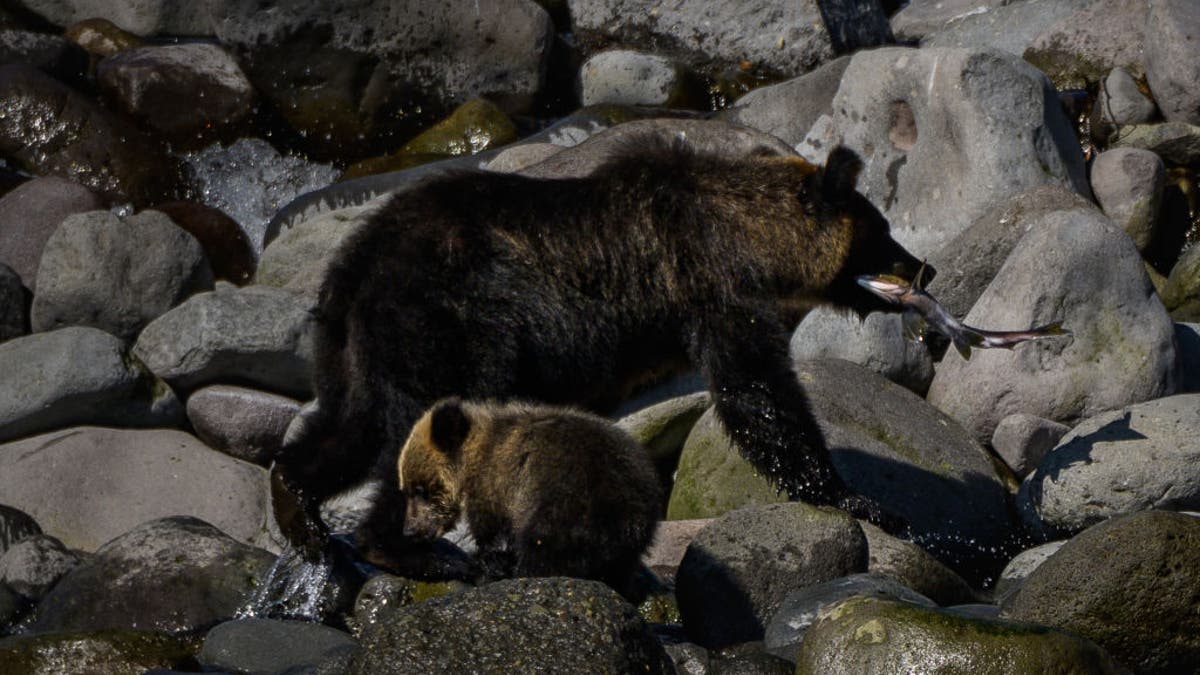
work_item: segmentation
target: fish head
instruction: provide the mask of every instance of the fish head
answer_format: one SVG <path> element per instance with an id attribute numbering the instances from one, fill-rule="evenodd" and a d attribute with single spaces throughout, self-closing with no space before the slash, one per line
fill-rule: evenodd
<path id="1" fill-rule="evenodd" d="M 877 275 L 863 275 L 856 277 L 858 285 L 880 299 L 891 305 L 901 305 L 905 299 L 914 289 L 914 283 L 898 275 L 890 274 L 881 274 Z"/>

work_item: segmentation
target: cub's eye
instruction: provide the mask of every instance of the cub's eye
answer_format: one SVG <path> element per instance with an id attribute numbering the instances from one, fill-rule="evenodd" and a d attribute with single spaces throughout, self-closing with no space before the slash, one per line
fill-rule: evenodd
<path id="1" fill-rule="evenodd" d="M 428 499 L 428 493 L 425 487 L 420 485 L 411 487 L 409 491 L 412 496 L 417 498 L 424 499 Z"/>

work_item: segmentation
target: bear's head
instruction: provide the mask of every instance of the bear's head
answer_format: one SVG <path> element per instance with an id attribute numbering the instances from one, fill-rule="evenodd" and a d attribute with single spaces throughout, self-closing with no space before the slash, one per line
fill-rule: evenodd
<path id="1" fill-rule="evenodd" d="M 417 421 L 400 453 L 397 467 L 399 486 L 406 503 L 403 531 L 405 537 L 417 540 L 428 540 L 436 538 L 453 528 L 460 515 L 460 465 L 464 445 L 471 431 L 472 423 L 469 412 L 458 398 L 450 398 L 438 402 Z"/>
<path id="2" fill-rule="evenodd" d="M 911 254 L 892 238 L 888 221 L 871 202 L 855 188 L 864 163 L 854 151 L 840 146 L 831 151 L 823 169 L 812 176 L 811 180 L 820 182 L 817 190 L 840 223 L 844 223 L 851 229 L 847 234 L 850 240 L 848 252 L 838 273 L 828 289 L 826 297 L 836 305 L 853 309 L 861 315 L 874 311 L 896 311 L 896 307 L 862 288 L 855 279 L 862 275 L 895 275 L 911 282 L 922 268 L 922 262 Z M 926 282 L 932 279 L 936 270 L 926 265 L 922 277 Z"/>

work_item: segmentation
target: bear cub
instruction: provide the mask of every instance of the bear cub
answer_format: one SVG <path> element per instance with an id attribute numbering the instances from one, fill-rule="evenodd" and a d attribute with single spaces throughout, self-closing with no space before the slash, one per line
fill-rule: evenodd
<path id="1" fill-rule="evenodd" d="M 402 527 L 405 543 L 389 541 L 397 533 L 360 531 L 368 559 L 386 562 L 389 545 L 407 546 L 410 541 L 430 541 L 448 532 L 463 517 L 478 547 L 478 558 L 484 578 L 543 576 L 568 576 L 600 580 L 629 596 L 642 553 L 655 533 L 661 501 L 659 482 L 646 451 L 631 436 L 601 417 L 567 408 L 519 403 L 470 402 L 451 397 L 438 402 L 417 421 L 399 455 L 396 477 L 406 505 Z"/>

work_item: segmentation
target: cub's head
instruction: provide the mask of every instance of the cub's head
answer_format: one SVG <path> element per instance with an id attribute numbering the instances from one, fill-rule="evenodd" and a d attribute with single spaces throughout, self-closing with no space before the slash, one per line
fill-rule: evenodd
<path id="1" fill-rule="evenodd" d="M 830 152 L 826 165 L 811 179 L 820 182 L 819 191 L 839 222 L 848 228 L 849 248 L 840 270 L 828 289 L 827 298 L 836 305 L 852 309 L 863 315 L 873 311 L 895 311 L 896 307 L 882 300 L 859 286 L 855 278 L 861 275 L 891 274 L 912 281 L 923 264 L 892 238 L 888 221 L 855 187 L 864 164 L 855 152 L 843 147 L 838 147 Z M 926 265 L 923 275 L 924 282 L 931 280 L 936 271 Z"/>
<path id="2" fill-rule="evenodd" d="M 417 421 L 401 451 L 398 462 L 398 483 L 406 504 L 403 534 L 409 538 L 419 540 L 433 539 L 452 529 L 459 517 L 461 504 L 459 467 L 463 446 L 471 429 L 471 420 L 460 399 L 452 398 L 438 402 Z"/>

